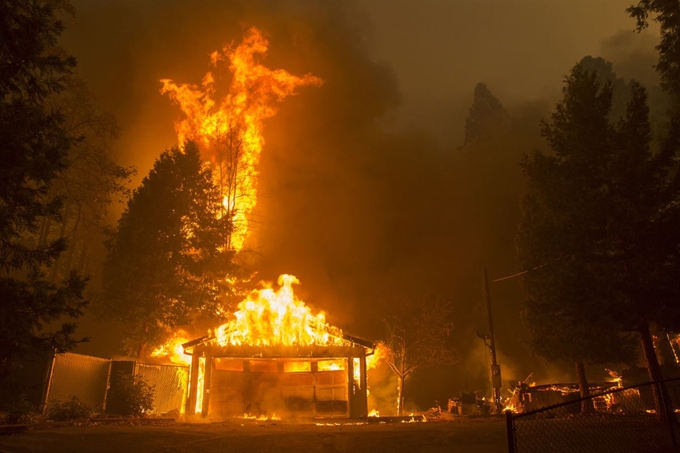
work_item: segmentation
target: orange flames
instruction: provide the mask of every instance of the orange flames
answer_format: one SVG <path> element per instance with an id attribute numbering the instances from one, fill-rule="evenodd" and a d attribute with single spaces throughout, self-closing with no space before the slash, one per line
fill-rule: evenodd
<path id="1" fill-rule="evenodd" d="M 389 356 L 390 352 L 389 348 L 382 342 L 378 342 L 372 354 L 366 356 L 366 369 L 369 370 L 376 368 L 377 366 Z"/>
<path id="2" fill-rule="evenodd" d="M 176 364 L 189 365 L 191 364 L 191 356 L 184 353 L 184 350 L 182 344 L 186 343 L 190 340 L 188 334 L 183 330 L 179 330 L 163 345 L 155 349 L 151 354 L 152 357 L 158 357 L 167 359 Z"/>
<path id="3" fill-rule="evenodd" d="M 298 87 L 307 85 L 320 86 L 323 80 L 309 74 L 299 78 L 281 69 L 273 70 L 261 64 L 259 60 L 266 56 L 269 42 L 258 29 L 253 27 L 247 31 L 240 45 L 235 48 L 228 46 L 210 55 L 212 66 L 217 67 L 219 62 L 225 62 L 233 76 L 226 96 L 220 99 L 216 98 L 218 89 L 215 75 L 209 71 L 204 77 L 200 86 L 189 84 L 177 84 L 169 79 L 162 79 L 161 94 L 168 94 L 173 101 L 179 105 L 185 117 L 174 125 L 180 144 L 191 138 L 202 144 L 208 150 L 216 179 L 222 191 L 224 207 L 227 215 L 233 219 L 234 226 L 229 245 L 233 250 L 241 250 L 248 233 L 248 217 L 256 206 L 258 166 L 261 152 L 265 142 L 262 131 L 264 120 L 277 114 L 276 104 L 295 94 Z"/>
<path id="4" fill-rule="evenodd" d="M 308 306 L 295 296 L 292 285 L 300 283 L 296 277 L 284 274 L 279 277 L 278 282 L 280 288 L 276 290 L 269 286 L 252 292 L 238 305 L 238 309 L 233 315 L 233 319 L 217 328 L 213 333 L 216 341 L 220 346 L 235 345 L 269 346 L 274 345 L 292 346 L 345 344 L 341 330 L 331 326 L 326 322 L 324 313 L 313 314 Z"/>
<path id="5" fill-rule="evenodd" d="M 244 414 L 242 418 L 245 419 L 259 421 L 277 421 L 282 419 L 275 414 L 273 414 L 270 416 L 266 415 L 256 416 L 249 414 Z"/>

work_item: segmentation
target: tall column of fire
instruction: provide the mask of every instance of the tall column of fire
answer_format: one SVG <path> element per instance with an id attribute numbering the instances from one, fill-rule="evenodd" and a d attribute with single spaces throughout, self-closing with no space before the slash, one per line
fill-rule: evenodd
<path id="1" fill-rule="evenodd" d="M 323 80 L 310 74 L 300 77 L 295 76 L 282 69 L 273 70 L 261 64 L 260 59 L 266 56 L 269 42 L 257 28 L 250 28 L 238 47 L 226 46 L 220 51 L 213 52 L 210 56 L 212 66 L 217 67 L 221 63 L 227 64 L 233 77 L 227 93 L 222 99 L 217 99 L 217 82 L 212 70 L 205 75 L 200 85 L 190 84 L 178 84 L 169 79 L 162 79 L 161 93 L 168 94 L 173 101 L 179 105 L 185 116 L 174 125 L 181 144 L 190 139 L 199 143 L 209 157 L 217 183 L 222 191 L 225 214 L 233 220 L 233 230 L 225 247 L 239 252 L 243 247 L 249 231 L 249 217 L 256 205 L 258 166 L 264 144 L 263 129 L 264 120 L 277 114 L 276 104 L 295 94 L 298 87 L 307 85 L 320 86 Z"/>

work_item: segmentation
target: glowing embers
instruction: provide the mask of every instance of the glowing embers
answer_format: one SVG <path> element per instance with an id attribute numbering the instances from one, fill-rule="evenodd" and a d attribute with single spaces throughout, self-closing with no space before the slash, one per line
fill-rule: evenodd
<path id="1" fill-rule="evenodd" d="M 342 331 L 327 324 L 324 313 L 313 314 L 310 308 L 295 296 L 292 285 L 300 282 L 296 277 L 284 274 L 278 278 L 279 289 L 275 289 L 268 285 L 261 289 L 252 291 L 245 300 L 240 303 L 231 320 L 217 328 L 213 333 L 215 342 L 221 346 L 275 346 L 345 345 L 350 343 L 342 339 Z"/>
<path id="2" fill-rule="evenodd" d="M 210 54 L 212 66 L 216 68 L 220 62 L 226 63 L 232 75 L 228 91 L 218 88 L 217 81 L 224 78 L 209 72 L 205 75 L 200 86 L 189 84 L 177 84 L 169 79 L 162 79 L 161 94 L 167 94 L 181 109 L 185 117 L 174 125 L 180 144 L 192 138 L 207 148 L 215 177 L 221 188 L 226 215 L 233 219 L 234 227 L 228 246 L 234 250 L 241 250 L 247 236 L 249 216 L 255 207 L 257 199 L 257 182 L 260 154 L 264 145 L 263 121 L 277 114 L 277 105 L 287 97 L 295 94 L 298 87 L 309 85 L 318 86 L 322 84 L 322 80 L 310 74 L 299 77 L 293 75 L 282 69 L 273 70 L 261 64 L 259 60 L 266 56 L 269 43 L 258 29 L 250 27 L 238 47 L 227 46 Z M 217 92 L 227 92 L 226 96 L 219 98 Z"/>
<path id="3" fill-rule="evenodd" d="M 282 419 L 276 415 L 277 414 L 267 415 L 263 415 L 257 416 L 249 414 L 244 414 L 242 417 L 243 419 L 259 421 L 277 421 Z"/>

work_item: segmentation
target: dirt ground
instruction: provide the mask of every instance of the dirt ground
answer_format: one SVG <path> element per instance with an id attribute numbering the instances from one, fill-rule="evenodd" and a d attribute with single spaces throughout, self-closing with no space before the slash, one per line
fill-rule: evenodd
<path id="1" fill-rule="evenodd" d="M 468 419 L 459 421 L 431 421 L 420 423 L 360 424 L 325 422 L 298 424 L 275 421 L 238 420 L 221 423 L 194 425 L 177 423 L 165 426 L 140 426 L 118 425 L 52 427 L 28 430 L 20 434 L 0 437 L 0 453 L 119 453 L 180 453 L 199 452 L 203 453 L 248 452 L 320 452 L 343 453 L 348 452 L 431 453 L 507 453 L 504 420 Z"/>

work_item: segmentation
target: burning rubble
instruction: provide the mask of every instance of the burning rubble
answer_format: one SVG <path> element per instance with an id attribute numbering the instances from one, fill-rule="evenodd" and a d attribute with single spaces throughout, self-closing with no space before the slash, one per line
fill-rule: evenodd
<path id="1" fill-rule="evenodd" d="M 581 394 L 577 383 L 552 383 L 539 385 L 531 380 L 533 373 L 508 391 L 512 394 L 505 401 L 503 411 L 508 411 L 521 413 L 579 398 Z M 589 384 L 590 393 L 594 395 L 616 388 L 622 387 L 622 380 L 619 374 L 610 370 L 605 369 L 612 379 L 604 382 L 594 382 Z M 615 396 L 605 394 L 594 398 L 595 409 L 602 412 L 612 412 L 616 406 Z"/>

